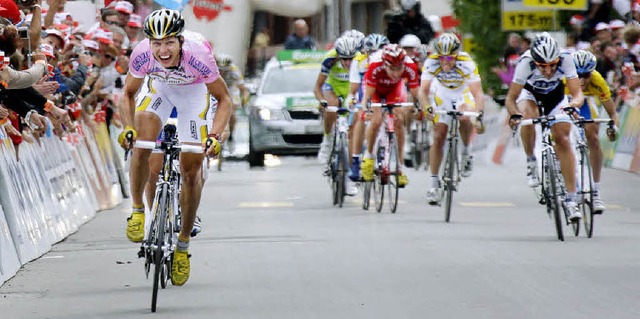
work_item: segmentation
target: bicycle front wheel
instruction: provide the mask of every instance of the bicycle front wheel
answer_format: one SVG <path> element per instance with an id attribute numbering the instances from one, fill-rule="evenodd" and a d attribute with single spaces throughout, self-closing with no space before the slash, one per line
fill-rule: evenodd
<path id="1" fill-rule="evenodd" d="M 445 222 L 450 222 L 451 213 L 452 207 L 452 199 L 455 188 L 456 167 L 457 155 L 457 144 L 454 140 L 450 142 L 445 161 L 445 166 L 443 175 L 444 187 L 445 205 L 444 212 Z"/>
<path id="2" fill-rule="evenodd" d="M 363 210 L 368 210 L 370 205 L 371 193 L 372 186 L 373 182 L 363 182 L 364 187 L 363 188 L 363 204 L 362 206 Z"/>
<path id="3" fill-rule="evenodd" d="M 376 212 L 380 213 L 383 206 L 384 200 L 384 188 L 383 177 L 384 179 L 383 172 L 385 168 L 383 163 L 385 148 L 383 147 L 379 147 L 378 150 L 375 161 L 376 161 L 376 166 L 374 170 L 374 178 L 373 185 L 374 201 L 376 208 Z"/>
<path id="4" fill-rule="evenodd" d="M 387 186 L 389 195 L 389 199 L 390 209 L 392 213 L 395 213 L 398 205 L 399 189 L 400 166 L 397 141 L 394 134 L 391 132 L 389 139 L 389 153 L 388 168 L 389 174 Z"/>
<path id="5" fill-rule="evenodd" d="M 545 175 L 547 180 L 545 185 L 548 185 L 547 196 L 546 201 L 547 209 L 552 212 L 557 234 L 557 238 L 561 241 L 564 241 L 563 226 L 562 219 L 560 215 L 560 209 L 558 201 L 558 195 L 559 185 L 557 185 L 557 175 L 558 173 L 555 168 L 556 163 L 555 156 L 551 152 L 547 152 L 545 156 L 545 169 L 546 173 Z"/>
<path id="6" fill-rule="evenodd" d="M 347 143 L 347 138 L 345 133 L 340 133 L 340 140 L 338 146 L 338 160 L 337 171 L 338 203 L 339 207 L 343 207 L 344 200 L 346 193 L 346 182 L 348 166 L 347 162 L 348 158 Z"/>
<path id="7" fill-rule="evenodd" d="M 593 236 L 594 218 L 593 195 L 593 180 L 592 169 L 588 152 L 588 148 L 584 147 L 580 149 L 580 179 L 579 184 L 580 188 L 579 190 L 581 198 L 580 202 L 580 206 L 583 216 L 583 221 L 585 229 L 585 233 L 589 239 Z"/>
<path id="8" fill-rule="evenodd" d="M 154 214 L 155 218 L 155 228 L 153 245 L 155 246 L 153 250 L 154 270 L 151 309 L 152 313 L 156 311 L 158 293 L 159 285 L 162 279 L 160 276 L 163 270 L 164 265 L 164 252 L 163 247 L 165 240 L 166 233 L 165 229 L 167 218 L 169 203 L 168 185 L 163 184 L 160 191 L 160 195 L 156 206 L 156 210 Z"/>

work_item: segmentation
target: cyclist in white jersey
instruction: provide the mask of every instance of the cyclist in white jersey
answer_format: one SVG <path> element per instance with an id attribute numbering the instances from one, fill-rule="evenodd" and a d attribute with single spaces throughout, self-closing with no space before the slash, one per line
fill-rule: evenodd
<path id="1" fill-rule="evenodd" d="M 178 11 L 163 9 L 152 12 L 145 20 L 143 30 L 147 38 L 138 44 L 131 55 L 121 108 L 125 130 L 119 135 L 119 144 L 128 149 L 133 146 L 125 137 L 130 134 L 136 139 L 151 141 L 156 139 L 174 106 L 178 113 L 177 130 L 180 141 L 186 144 L 211 145 L 207 150 L 206 156 L 216 156 L 220 150 L 219 138 L 229 119 L 231 108 L 231 98 L 224 81 L 220 76 L 210 46 L 202 35 L 192 32 L 184 32 L 184 19 Z M 178 236 L 177 248 L 174 253 L 171 278 L 174 285 L 182 285 L 189 279 L 190 267 L 188 252 L 189 240 L 200 199 L 202 187 L 202 154 L 182 153 L 180 157 L 182 188 L 180 203 L 182 211 L 181 230 Z M 143 193 L 149 172 L 148 160 L 152 150 L 134 149 L 131 164 L 130 175 L 133 212 L 127 221 L 127 237 L 135 243 L 144 239 L 144 208 Z M 214 96 L 218 103 L 217 114 L 212 122 L 211 117 L 210 95 Z M 143 87 L 144 76 L 149 76 L 148 84 Z M 135 101 L 137 90 L 141 90 Z"/>
<path id="2" fill-rule="evenodd" d="M 583 105 L 584 99 L 579 78 L 571 55 L 567 52 L 562 52 L 555 39 L 544 31 L 536 36 L 529 51 L 525 52 L 517 63 L 513 81 L 508 91 L 505 104 L 510 115 L 510 125 L 515 128 L 523 117 L 527 119 L 540 116 L 537 103 L 542 102 L 544 115 L 554 115 L 563 114 L 565 107 L 573 107 L 578 109 Z M 565 206 L 569 212 L 571 221 L 579 220 L 582 216 L 576 204 L 576 181 L 575 172 L 576 162 L 573 149 L 570 141 L 570 135 L 572 124 L 569 120 L 559 120 L 552 124 L 552 132 L 554 139 L 556 152 L 559 160 L 567 191 Z M 528 183 L 530 187 L 537 187 L 540 183 L 534 151 L 536 136 L 535 128 L 531 126 L 521 127 L 521 134 L 523 145 L 527 158 L 527 168 Z M 565 94 L 562 78 L 566 78 L 566 84 L 573 99 L 569 102 Z"/>
<path id="3" fill-rule="evenodd" d="M 454 109 L 462 111 L 477 111 L 482 114 L 484 110 L 484 95 L 476 64 L 467 53 L 460 50 L 461 46 L 460 41 L 454 33 L 444 33 L 435 40 L 434 49 L 434 54 L 428 57 L 424 64 L 424 70 L 421 75 L 420 105 L 430 105 L 434 108 L 449 111 Z M 448 132 L 448 126 L 452 118 L 447 115 L 437 115 L 427 112 L 427 119 L 434 120 L 434 140 L 430 152 L 431 186 L 427 194 L 427 200 L 430 205 L 439 205 L 441 197 L 441 189 L 439 173 L 444 151 L 444 147 Z M 470 152 L 471 137 L 474 129 L 471 119 L 462 117 L 460 121 L 459 131 L 462 143 L 462 164 L 461 175 L 466 178 L 471 174 L 473 157 Z M 482 116 L 477 119 L 477 133 L 483 133 L 481 124 Z"/>

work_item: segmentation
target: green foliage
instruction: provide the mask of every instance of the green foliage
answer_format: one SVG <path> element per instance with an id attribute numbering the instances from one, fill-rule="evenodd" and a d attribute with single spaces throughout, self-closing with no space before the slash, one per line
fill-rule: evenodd
<path id="1" fill-rule="evenodd" d="M 482 79 L 484 90 L 495 89 L 496 93 L 500 93 L 501 82 L 495 74 L 491 72 L 491 67 L 497 65 L 500 57 L 502 57 L 505 46 L 508 33 L 502 32 L 501 27 L 501 1 L 495 0 L 451 0 L 451 4 L 455 15 L 461 22 L 459 29 L 462 34 L 469 34 L 473 36 L 474 47 L 471 53 L 478 66 Z"/>

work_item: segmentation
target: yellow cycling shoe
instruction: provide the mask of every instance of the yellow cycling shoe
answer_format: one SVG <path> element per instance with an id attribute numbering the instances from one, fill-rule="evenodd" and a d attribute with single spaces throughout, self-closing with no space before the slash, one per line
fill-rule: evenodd
<path id="1" fill-rule="evenodd" d="M 362 177 L 364 181 L 369 182 L 373 181 L 374 177 L 374 159 L 370 158 L 364 158 L 362 163 L 361 166 L 361 171 Z"/>
<path id="2" fill-rule="evenodd" d="M 176 250 L 173 254 L 173 258 L 171 274 L 171 281 L 173 285 L 180 286 L 184 285 L 189 278 L 190 274 L 190 263 L 188 251 L 184 250 Z"/>
<path id="3" fill-rule="evenodd" d="M 134 207 L 134 211 L 131 215 L 127 220 L 126 234 L 129 240 L 136 243 L 142 242 L 144 238 L 144 228 L 145 218 L 144 207 L 142 212 L 137 211 L 138 209 Z"/>
<path id="4" fill-rule="evenodd" d="M 403 173 L 401 173 L 398 177 L 398 186 L 401 188 L 405 187 L 409 182 L 408 177 Z"/>

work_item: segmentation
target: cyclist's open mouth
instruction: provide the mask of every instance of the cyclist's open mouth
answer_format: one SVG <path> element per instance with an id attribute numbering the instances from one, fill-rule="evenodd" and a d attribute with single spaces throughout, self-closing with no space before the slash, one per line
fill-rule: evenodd
<path id="1" fill-rule="evenodd" d="M 170 62 L 171 58 L 171 55 L 160 55 L 159 57 L 160 61 L 166 63 Z"/>

